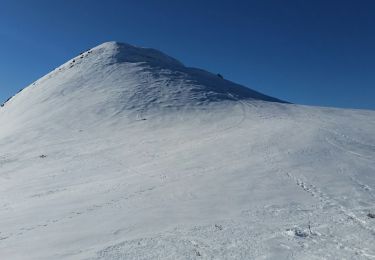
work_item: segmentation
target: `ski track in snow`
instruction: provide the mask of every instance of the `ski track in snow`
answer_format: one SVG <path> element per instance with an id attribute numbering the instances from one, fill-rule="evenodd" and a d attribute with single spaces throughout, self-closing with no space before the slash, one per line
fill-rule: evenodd
<path id="1" fill-rule="evenodd" d="M 354 212 L 347 208 L 346 208 L 329 196 L 321 191 L 321 190 L 312 184 L 308 184 L 300 179 L 288 173 L 287 174 L 288 178 L 295 182 L 297 186 L 298 186 L 311 195 L 312 197 L 317 198 L 320 202 L 320 208 L 323 210 L 327 208 L 334 209 L 337 213 L 337 215 L 343 215 L 347 218 L 339 218 L 340 222 L 335 222 L 336 225 L 346 225 L 348 219 L 349 219 L 356 223 L 360 227 L 366 231 L 370 232 L 370 235 L 375 236 L 375 230 L 364 220 L 358 218 Z M 349 250 L 364 257 L 375 258 L 375 252 L 370 253 L 363 249 L 354 247 L 348 244 L 337 236 L 332 237 L 332 234 L 330 238 L 334 240 L 332 241 L 337 244 L 339 248 L 344 248 L 345 250 Z"/>

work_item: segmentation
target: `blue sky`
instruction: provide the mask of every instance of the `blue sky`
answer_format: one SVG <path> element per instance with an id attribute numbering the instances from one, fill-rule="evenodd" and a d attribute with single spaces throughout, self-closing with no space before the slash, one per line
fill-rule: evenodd
<path id="1" fill-rule="evenodd" d="M 375 109 L 375 1 L 353 0 L 309 0 L 282 1 L 278 0 L 236 1 L 155 0 L 119 1 L 112 0 L 100 1 L 76 0 L 53 1 L 35 0 L 0 0 L 0 100 L 4 100 L 19 90 L 82 51 L 104 42 L 113 40 L 158 49 L 178 59 L 188 66 L 200 67 L 215 73 L 221 73 L 228 79 L 273 96 L 295 103 L 313 105 L 355 108 Z"/>

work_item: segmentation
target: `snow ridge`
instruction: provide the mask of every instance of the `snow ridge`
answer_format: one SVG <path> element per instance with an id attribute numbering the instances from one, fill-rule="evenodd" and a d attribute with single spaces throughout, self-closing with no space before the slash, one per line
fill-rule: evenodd
<path id="1" fill-rule="evenodd" d="M 0 111 L 0 119 L 7 120 L 12 132 L 23 128 L 36 120 L 49 118 L 62 126 L 78 124 L 89 125 L 104 125 L 111 120 L 124 120 L 145 119 L 147 114 L 159 115 L 163 113 L 181 113 L 181 111 L 200 110 L 207 106 L 223 106 L 227 103 L 235 103 L 239 100 L 257 100 L 278 102 L 282 101 L 262 94 L 224 79 L 211 73 L 198 69 L 185 67 L 182 63 L 157 50 L 137 47 L 127 44 L 115 42 L 107 42 L 80 54 L 54 70 L 23 90 L 7 102 Z M 71 122 L 66 122 L 66 114 L 71 118 Z"/>

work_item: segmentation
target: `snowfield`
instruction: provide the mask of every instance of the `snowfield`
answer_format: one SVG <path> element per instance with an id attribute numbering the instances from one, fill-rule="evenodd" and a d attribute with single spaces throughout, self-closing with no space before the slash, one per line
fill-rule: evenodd
<path id="1" fill-rule="evenodd" d="M 375 259 L 375 208 L 375 111 L 312 107 L 289 104 L 246 88 L 199 69 L 188 68 L 176 60 L 156 50 L 109 42 L 81 54 L 24 89 L 0 108 L 0 259 L 298 259 Z"/>

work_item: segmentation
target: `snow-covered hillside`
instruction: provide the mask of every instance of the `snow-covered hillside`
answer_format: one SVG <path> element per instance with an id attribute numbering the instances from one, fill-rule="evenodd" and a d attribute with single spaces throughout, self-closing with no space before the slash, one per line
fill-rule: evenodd
<path id="1" fill-rule="evenodd" d="M 156 50 L 109 42 L 81 54 L 24 89 L 0 108 L 0 259 L 277 259 L 374 259 L 375 213 L 375 111 L 310 107 L 289 104 L 246 88 L 199 69 L 187 68 L 178 61 Z"/>

